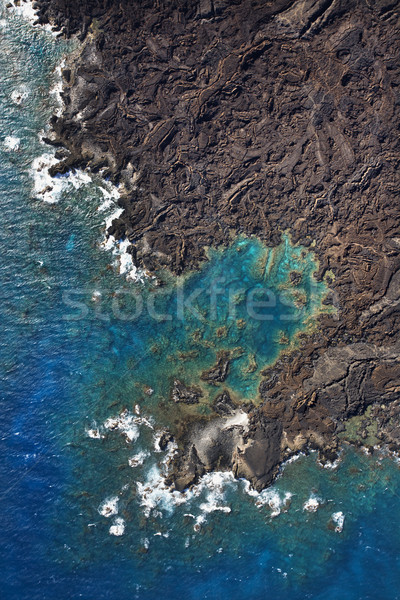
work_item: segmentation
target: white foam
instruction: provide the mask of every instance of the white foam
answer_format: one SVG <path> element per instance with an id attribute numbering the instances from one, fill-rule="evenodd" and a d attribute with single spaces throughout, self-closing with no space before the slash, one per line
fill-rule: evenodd
<path id="1" fill-rule="evenodd" d="M 170 515 L 176 506 L 186 503 L 188 499 L 188 493 L 171 490 L 165 483 L 165 476 L 160 470 L 157 465 L 153 465 L 148 473 L 145 483 L 137 482 L 137 490 L 141 500 L 140 504 L 143 508 L 143 513 L 147 519 L 153 510 L 157 508 L 164 510 Z"/>
<path id="2" fill-rule="evenodd" d="M 106 199 L 98 206 L 97 211 L 100 212 L 104 212 L 110 208 L 114 205 L 114 201 L 110 198 Z"/>
<path id="3" fill-rule="evenodd" d="M 50 167 L 58 162 L 54 155 L 49 153 L 46 153 L 34 159 L 31 168 L 31 173 L 33 177 L 33 193 L 35 197 L 41 199 L 45 202 L 50 203 L 55 203 L 59 201 L 59 196 L 62 190 L 62 183 L 60 179 L 56 180 L 49 175 L 48 170 Z"/>
<path id="4" fill-rule="evenodd" d="M 150 456 L 150 453 L 146 451 L 140 451 L 140 452 L 130 458 L 129 458 L 128 462 L 130 467 L 134 468 L 143 464 L 146 458 Z"/>
<path id="5" fill-rule="evenodd" d="M 292 495 L 290 492 L 286 492 L 282 495 L 277 489 L 271 488 L 258 492 L 252 488 L 249 482 L 245 480 L 244 485 L 244 491 L 249 495 L 255 499 L 255 505 L 259 508 L 267 506 L 271 511 L 271 519 L 277 516 L 287 507 Z"/>
<path id="6" fill-rule="evenodd" d="M 174 511 L 174 507 L 189 503 L 206 492 L 205 499 L 200 505 L 201 514 L 196 517 L 190 513 L 184 513 L 195 519 L 195 532 L 199 529 L 202 524 L 206 522 L 208 514 L 217 511 L 224 513 L 231 513 L 231 508 L 225 502 L 225 495 L 226 486 L 236 482 L 231 472 L 215 472 L 204 475 L 198 485 L 193 486 L 190 490 L 179 492 L 168 487 L 165 482 L 169 464 L 177 448 L 175 444 L 170 443 L 168 452 L 160 467 L 153 465 L 148 472 L 146 482 L 137 482 L 137 489 L 145 517 L 148 518 L 151 514 L 155 515 L 155 510 L 163 510 L 170 514 Z"/>
<path id="7" fill-rule="evenodd" d="M 155 452 L 157 453 L 161 453 L 162 451 L 160 447 L 160 442 L 163 435 L 167 433 L 166 430 L 162 430 L 160 431 L 154 435 L 153 442 L 153 447 Z"/>
<path id="8" fill-rule="evenodd" d="M 143 547 L 147 550 L 149 547 L 150 543 L 148 538 L 146 538 L 142 539 L 142 541 Z"/>
<path id="9" fill-rule="evenodd" d="M 117 430 L 125 435 L 127 442 L 133 442 L 137 440 L 140 434 L 139 427 L 140 425 L 144 425 L 150 429 L 154 429 L 151 419 L 143 416 L 134 415 L 127 410 L 123 410 L 118 417 L 109 417 L 104 423 L 104 428 L 111 430 Z"/>
<path id="10" fill-rule="evenodd" d="M 137 482 L 137 490 L 141 500 L 140 504 L 143 508 L 144 516 L 149 517 L 151 512 L 158 508 L 164 510 L 170 514 L 173 512 L 174 506 L 186 503 L 189 497 L 189 492 L 177 492 L 168 487 L 165 482 L 165 478 L 168 472 L 169 465 L 177 450 L 177 445 L 171 441 L 168 445 L 168 450 L 162 462 L 160 467 L 156 464 L 152 465 L 147 474 L 145 483 Z M 156 437 L 161 437 L 162 433 Z"/>
<path id="11" fill-rule="evenodd" d="M 57 76 L 57 80 L 54 84 L 49 90 L 49 94 L 54 96 L 58 106 L 58 108 L 54 111 L 57 116 L 61 116 L 63 107 L 64 105 L 63 100 L 61 94 L 63 90 L 62 70 L 65 66 L 65 59 L 56 67 L 55 72 Z"/>
<path id="12" fill-rule="evenodd" d="M 311 494 L 307 501 L 303 504 L 303 510 L 305 510 L 309 512 L 316 512 L 322 502 L 322 500 L 313 494 Z"/>
<path id="13" fill-rule="evenodd" d="M 108 518 L 114 516 L 118 514 L 118 505 L 119 499 L 117 495 L 113 497 L 107 498 L 102 502 L 98 508 L 98 512 L 103 516 Z"/>
<path id="14" fill-rule="evenodd" d="M 342 458 L 340 454 L 334 461 L 328 461 L 322 462 L 319 460 L 317 460 L 317 464 L 324 469 L 333 470 L 337 469 L 340 464 L 342 460 Z"/>
<path id="15" fill-rule="evenodd" d="M 20 105 L 28 98 L 30 92 L 26 85 L 22 85 L 17 88 L 11 93 L 11 99 L 15 104 Z"/>
<path id="16" fill-rule="evenodd" d="M 16 14 L 33 23 L 37 20 L 37 16 L 36 11 L 33 7 L 33 3 L 30 1 L 26 2 L 22 1 L 17 5 L 11 4 L 8 8 L 12 10 Z"/>
<path id="17" fill-rule="evenodd" d="M 119 190 L 118 192 L 118 187 L 114 185 L 110 182 L 109 181 L 105 181 L 104 180 L 103 185 L 107 187 L 99 186 L 100 193 L 101 192 L 102 193 L 105 200 L 106 201 L 114 201 L 114 203 L 119 199 L 120 195 Z M 98 210 L 102 210 L 101 205 L 98 209 Z M 111 206 L 111 204 L 108 205 Z"/>
<path id="18" fill-rule="evenodd" d="M 7 151 L 11 151 L 15 152 L 19 150 L 20 146 L 20 138 L 19 138 L 12 136 L 7 136 L 4 141 L 4 147 Z"/>
<path id="19" fill-rule="evenodd" d="M 206 523 L 206 519 L 204 515 L 197 516 L 195 524 L 193 528 L 195 532 L 199 532 L 201 528 L 201 524 L 202 525 Z"/>
<path id="20" fill-rule="evenodd" d="M 51 177 L 49 173 L 49 168 L 59 162 L 52 153 L 45 153 L 33 160 L 30 171 L 33 178 L 33 193 L 35 197 L 42 200 L 47 203 L 57 203 L 60 199 L 61 194 L 71 186 L 76 190 L 92 181 L 91 177 L 85 172 L 78 170 L 74 173 L 70 172 L 63 176 L 55 177 Z"/>
<path id="21" fill-rule="evenodd" d="M 340 533 L 343 531 L 345 516 L 342 511 L 339 511 L 332 514 L 332 520 L 335 525 L 335 532 Z"/>
<path id="22" fill-rule="evenodd" d="M 152 535 L 155 537 L 161 537 L 168 538 L 169 536 L 169 532 L 164 533 L 160 532 L 157 532 Z"/>
<path id="23" fill-rule="evenodd" d="M 104 181 L 102 185 L 98 188 L 104 199 L 102 203 L 98 206 L 97 211 L 99 212 L 103 212 L 115 206 L 116 202 L 120 196 L 119 192 L 118 187 L 107 181 Z M 121 211 L 119 214 L 123 213 L 123 209 L 118 209 Z M 106 221 L 106 227 L 108 225 Z M 111 223 L 109 223 L 108 227 L 109 227 Z"/>
<path id="24" fill-rule="evenodd" d="M 281 470 L 283 470 L 285 467 L 286 466 L 292 463 L 297 461 L 301 456 L 305 456 L 305 454 L 304 452 L 300 452 L 298 453 L 293 455 L 286 460 L 282 462 L 281 466 Z"/>
<path id="25" fill-rule="evenodd" d="M 102 241 L 101 246 L 104 250 L 112 251 L 113 255 L 116 257 L 115 266 L 120 274 L 125 276 L 128 281 L 143 282 L 147 276 L 144 270 L 137 268 L 134 264 L 132 255 L 127 250 L 131 244 L 128 239 L 117 241 L 111 234 Z M 122 214 L 123 209 L 118 209 L 106 219 L 106 230 L 110 227 L 112 222 Z"/>
<path id="26" fill-rule="evenodd" d="M 98 302 L 101 298 L 102 297 L 102 293 L 98 290 L 94 290 L 92 294 L 91 300 L 94 302 Z"/>
<path id="27" fill-rule="evenodd" d="M 18 6 L 13 4 L 7 7 L 11 11 L 15 14 L 21 17 L 32 25 L 36 25 L 38 20 L 37 10 L 33 8 L 33 2 L 30 0 L 24 1 L 22 0 Z M 53 30 L 50 24 L 44 24 L 39 27 L 45 30 L 50 33 L 55 37 L 59 36 L 58 32 L 54 31 Z"/>
<path id="28" fill-rule="evenodd" d="M 106 234 L 109 228 L 110 228 L 114 220 L 118 219 L 125 210 L 120 207 L 116 207 L 116 202 L 120 196 L 119 189 L 111 184 L 109 184 L 107 189 L 100 186 L 100 190 L 104 197 L 104 202 L 96 209 L 100 212 L 105 212 L 106 210 L 113 209 L 112 213 L 105 219 L 105 229 L 106 233 L 100 245 L 101 248 L 107 251 L 111 251 L 116 258 L 114 265 L 120 274 L 125 276 L 128 281 L 143 282 L 148 276 L 142 269 L 138 269 L 134 264 L 132 255 L 127 251 L 131 244 L 128 239 L 120 240 L 117 241 L 114 236 Z"/>
<path id="29" fill-rule="evenodd" d="M 114 220 L 120 217 L 124 210 L 123 208 L 118 208 L 106 219 L 105 224 L 106 231 L 109 228 Z M 106 241 L 106 245 L 107 245 L 106 249 L 111 249 L 113 248 L 113 244 L 117 243 L 116 242 L 115 238 L 112 237 L 114 236 L 110 236 Z"/>
<path id="30" fill-rule="evenodd" d="M 119 417 L 107 419 L 104 423 L 104 428 L 111 430 L 119 430 L 125 435 L 127 442 L 133 442 L 137 440 L 140 434 L 139 429 L 137 425 L 134 421 L 134 417 L 128 412 L 123 412 Z"/>
<path id="31" fill-rule="evenodd" d="M 112 526 L 110 527 L 109 532 L 112 535 L 117 536 L 121 536 L 124 534 L 125 530 L 125 521 L 121 517 L 117 517 L 114 521 Z"/>
<path id="32" fill-rule="evenodd" d="M 88 437 L 92 438 L 93 439 L 100 439 L 104 438 L 104 436 L 101 432 L 96 423 L 95 422 L 92 424 L 92 428 L 87 429 L 85 430 Z"/>
<path id="33" fill-rule="evenodd" d="M 200 504 L 200 509 L 207 514 L 216 511 L 227 513 L 231 513 L 231 508 L 225 504 L 225 491 L 227 484 L 235 482 L 232 472 L 212 472 L 203 476 L 198 486 L 194 486 L 193 495 L 199 495 L 203 490 L 207 490 L 206 498 L 206 502 Z"/>

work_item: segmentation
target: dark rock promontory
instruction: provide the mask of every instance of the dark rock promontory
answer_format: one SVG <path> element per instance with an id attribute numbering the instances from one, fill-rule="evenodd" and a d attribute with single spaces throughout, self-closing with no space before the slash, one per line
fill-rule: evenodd
<path id="1" fill-rule="evenodd" d="M 282 231 L 289 230 L 293 240 L 313 249 L 319 262 L 318 278 L 327 277 L 332 291 L 329 301 L 338 311 L 320 318 L 312 336 L 305 335 L 289 359 L 282 358 L 267 372 L 260 388 L 262 404 L 250 414 L 248 424 L 225 428 L 221 423 L 209 433 L 209 423 L 197 424 L 180 436 L 181 449 L 175 463 L 175 482 L 180 490 L 211 468 L 232 468 L 237 476 L 246 476 L 260 489 L 273 479 L 281 461 L 292 453 L 308 447 L 319 448 L 324 457 L 333 457 L 349 421 L 367 411 L 377 424 L 377 439 L 399 448 L 400 386 L 399 310 L 400 306 L 400 154 L 399 150 L 400 14 L 398 2 L 387 0 L 159 0 L 37 0 L 38 21 L 52 24 L 66 35 L 76 34 L 84 43 L 64 72 L 63 114 L 52 119 L 54 141 L 69 151 L 53 173 L 79 167 L 103 171 L 124 188 L 120 203 L 125 212 L 112 224 L 109 233 L 132 241 L 136 263 L 150 270 L 165 266 L 177 273 L 196 266 L 205 258 L 205 247 L 227 243 L 235 233 L 255 234 L 269 245 L 278 245 Z M 222 358 L 213 371 L 203 375 L 223 381 L 227 366 Z M 195 400 L 181 384 L 176 389 L 177 401 Z M 211 444 L 204 445 L 204 430 Z"/>

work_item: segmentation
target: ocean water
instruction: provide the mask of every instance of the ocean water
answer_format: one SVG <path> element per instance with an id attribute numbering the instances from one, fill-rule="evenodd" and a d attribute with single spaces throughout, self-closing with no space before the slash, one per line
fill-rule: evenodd
<path id="1" fill-rule="evenodd" d="M 260 371 L 282 351 L 299 342 L 297 334 L 312 327 L 328 288 L 312 278 L 316 266 L 312 254 L 290 244 L 289 234 L 274 252 L 253 239 L 239 238 L 223 251 L 212 251 L 201 270 L 176 281 L 161 272 L 157 280 L 134 271 L 122 243 L 102 244 L 105 221 L 115 213 L 115 189 L 108 182 L 79 173 L 49 181 L 40 165 L 51 161 L 51 149 L 40 142 L 39 132 L 45 129 L 51 115 L 57 110 L 58 65 L 74 44 L 57 39 L 49 32 L 32 26 L 28 20 L 0 5 L 0 144 L 1 258 L 0 275 L 2 335 L 0 341 L 1 389 L 0 432 L 0 596 L 3 600 L 137 598 L 240 599 L 394 599 L 399 597 L 400 471 L 398 461 L 378 450 L 372 456 L 346 448 L 337 464 L 322 468 L 315 453 L 288 462 L 273 487 L 258 494 L 226 473 L 209 474 L 190 493 L 171 493 L 162 481 L 172 447 L 161 453 L 156 442 L 163 430 L 182 417 L 211 414 L 211 402 L 225 388 L 234 399 L 256 400 Z M 202 382 L 200 403 L 190 407 L 172 402 L 168 392 L 175 377 L 193 386 L 201 373 L 214 365 L 219 352 L 234 350 L 227 380 L 215 386 Z M 297 286 L 288 285 L 293 271 L 299 274 Z"/>

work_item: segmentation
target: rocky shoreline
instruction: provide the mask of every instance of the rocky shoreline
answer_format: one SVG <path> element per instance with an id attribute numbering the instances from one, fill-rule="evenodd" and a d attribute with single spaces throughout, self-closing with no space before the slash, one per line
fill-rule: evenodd
<path id="1" fill-rule="evenodd" d="M 153 271 L 163 266 L 178 274 L 199 264 L 207 247 L 226 244 L 238 233 L 258 235 L 268 246 L 278 245 L 283 231 L 289 231 L 293 240 L 313 249 L 319 262 L 318 278 L 328 279 L 337 313 L 320 317 L 314 334 L 302 336 L 298 349 L 266 370 L 259 390 L 263 403 L 249 412 L 222 399 L 214 420 L 199 420 L 174 432 L 180 448 L 175 458 L 170 483 L 182 490 L 211 469 L 232 469 L 236 476 L 248 478 L 258 490 L 269 485 L 278 472 L 280 463 L 294 453 L 311 447 L 320 450 L 321 458 L 332 461 L 344 439 L 353 443 L 388 444 L 391 450 L 400 449 L 400 272 L 399 82 L 400 11 L 397 2 L 350 0 L 278 0 L 274 2 L 242 0 L 209 0 L 187 1 L 39 0 L 34 3 L 40 24 L 49 23 L 66 36 L 77 35 L 84 44 L 63 73 L 63 112 L 51 121 L 59 164 L 51 168 L 52 175 L 78 167 L 99 171 L 121 185 L 123 214 L 108 229 L 116 239 L 127 238 L 136 265 Z M 180 399 L 196 397 L 177 384 L 175 394 Z M 221 364 L 212 376 L 223 376 L 223 358 Z"/>

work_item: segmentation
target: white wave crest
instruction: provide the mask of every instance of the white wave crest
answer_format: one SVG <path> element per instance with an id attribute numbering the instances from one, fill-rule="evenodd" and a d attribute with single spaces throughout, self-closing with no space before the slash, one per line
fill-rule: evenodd
<path id="1" fill-rule="evenodd" d="M 165 483 L 165 476 L 156 465 L 153 465 L 150 470 L 144 483 L 137 482 L 137 488 L 138 494 L 141 500 L 140 504 L 143 508 L 143 513 L 147 519 L 153 510 L 157 508 L 164 510 L 169 514 L 173 513 L 174 507 L 186 503 L 188 499 L 188 493 L 171 490 Z"/>
<path id="2" fill-rule="evenodd" d="M 19 138 L 12 136 L 7 136 L 4 140 L 4 147 L 6 151 L 11 152 L 15 152 L 19 150 L 20 146 L 20 138 Z"/>
<path id="3" fill-rule="evenodd" d="M 30 92 L 26 85 L 22 85 L 12 91 L 11 96 L 11 100 L 17 105 L 22 105 L 22 104 L 28 97 Z"/>
<path id="4" fill-rule="evenodd" d="M 333 513 L 331 517 L 332 521 L 335 525 L 335 532 L 340 533 L 343 531 L 345 516 L 343 512 L 342 511 L 338 511 L 338 512 Z"/>
<path id="5" fill-rule="evenodd" d="M 319 461 L 317 461 L 319 465 L 320 466 L 325 469 L 332 470 L 333 470 L 337 469 L 340 464 L 342 460 L 343 459 L 339 456 L 335 461 L 331 462 L 332 461 L 327 461 L 323 463 L 322 463 Z"/>
<path id="6" fill-rule="evenodd" d="M 134 468 L 142 465 L 146 459 L 146 458 L 150 456 L 150 453 L 146 451 L 140 451 L 140 452 L 130 458 L 129 458 L 128 462 L 130 467 Z"/>
<path id="7" fill-rule="evenodd" d="M 104 436 L 101 432 L 100 428 L 97 426 L 96 422 L 93 422 L 92 427 L 85 430 L 88 437 L 92 438 L 93 439 L 102 439 L 105 437 Z"/>
<path id="8" fill-rule="evenodd" d="M 283 510 L 287 510 L 289 506 L 290 500 L 292 497 L 292 493 L 288 492 L 284 492 L 282 496 L 280 491 L 273 488 L 271 488 L 258 492 L 252 488 L 249 482 L 245 480 L 244 485 L 244 491 L 249 495 L 255 499 L 255 505 L 259 508 L 267 506 L 271 511 L 271 518 L 278 516 Z"/>
<path id="9" fill-rule="evenodd" d="M 103 212 L 112 207 L 115 207 L 115 203 L 120 196 L 118 188 L 109 182 L 104 182 L 104 185 L 108 187 L 99 186 L 99 190 L 102 195 L 104 199 L 97 209 L 98 212 Z M 123 213 L 123 209 L 119 209 L 119 214 Z M 111 224 L 111 221 L 108 226 L 108 228 Z M 107 226 L 107 220 L 106 225 Z"/>
<path id="10" fill-rule="evenodd" d="M 235 482 L 232 472 L 213 472 L 203 476 L 199 484 L 194 488 L 193 493 L 194 496 L 200 495 L 203 490 L 207 490 L 206 498 L 206 502 L 200 504 L 200 509 L 205 513 L 210 513 L 216 511 L 227 513 L 231 513 L 231 508 L 225 504 L 225 493 L 227 484 L 231 484 Z"/>
<path id="11" fill-rule="evenodd" d="M 117 430 L 125 435 L 127 442 L 133 442 L 137 440 L 140 434 L 139 427 L 140 425 L 144 425 L 150 429 L 154 429 L 151 419 L 144 416 L 140 416 L 132 414 L 126 409 L 121 412 L 119 416 L 108 418 L 104 423 L 104 428 L 110 430 Z"/>
<path id="12" fill-rule="evenodd" d="M 57 116 L 61 116 L 64 103 L 61 94 L 63 90 L 62 70 L 65 66 L 65 59 L 56 67 L 55 72 L 57 76 L 57 80 L 50 89 L 48 93 L 54 97 L 58 106 L 54 112 Z"/>
<path id="13" fill-rule="evenodd" d="M 316 512 L 322 502 L 322 500 L 314 494 L 312 493 L 308 499 L 303 505 L 303 510 L 310 512 Z"/>
<path id="14" fill-rule="evenodd" d="M 112 535 L 117 536 L 121 536 L 124 534 L 125 530 L 125 521 L 121 517 L 117 517 L 114 521 L 112 526 L 109 529 L 109 533 Z"/>
<path id="15" fill-rule="evenodd" d="M 143 282 L 148 276 L 143 269 L 137 268 L 134 264 L 132 255 L 127 251 L 131 244 L 128 239 L 121 240 L 117 241 L 111 234 L 102 241 L 101 246 L 104 250 L 111 251 L 116 258 L 115 262 L 115 266 L 120 274 L 125 276 L 128 281 Z M 123 209 L 119 209 L 106 219 L 106 230 L 110 227 L 112 222 L 122 214 Z"/>
<path id="16" fill-rule="evenodd" d="M 30 172 L 33 179 L 33 196 L 47 203 L 51 204 L 59 202 L 62 193 L 71 186 L 76 190 L 92 181 L 91 177 L 86 173 L 82 171 L 70 172 L 63 176 L 51 177 L 49 173 L 49 168 L 59 162 L 52 153 L 45 153 L 33 160 Z"/>
<path id="17" fill-rule="evenodd" d="M 37 16 L 36 11 L 33 7 L 33 2 L 23 0 L 17 4 L 10 3 L 7 7 L 11 10 L 16 14 L 33 23 L 37 20 Z"/>
<path id="18" fill-rule="evenodd" d="M 32 25 L 38 25 L 38 20 L 37 9 L 35 9 L 31 0 L 22 0 L 17 4 L 10 3 L 6 6 L 11 12 L 27 21 Z M 50 24 L 39 25 L 41 29 L 42 29 L 50 33 L 55 37 L 56 37 L 60 34 L 53 30 Z"/>
<path id="19" fill-rule="evenodd" d="M 118 506 L 119 500 L 118 496 L 114 496 L 105 499 L 98 508 L 98 512 L 103 516 L 108 518 L 114 516 L 118 514 Z"/>

